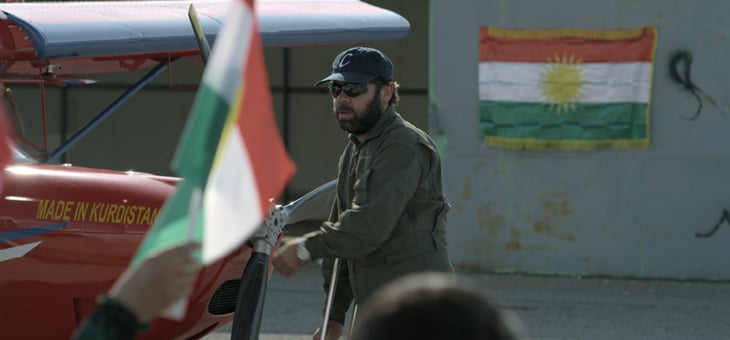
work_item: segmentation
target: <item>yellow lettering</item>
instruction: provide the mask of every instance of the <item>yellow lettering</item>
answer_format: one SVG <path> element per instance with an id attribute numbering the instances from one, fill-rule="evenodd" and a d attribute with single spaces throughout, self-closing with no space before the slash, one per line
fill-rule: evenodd
<path id="1" fill-rule="evenodd" d="M 55 202 L 57 201 L 49 201 L 44 217 L 44 219 L 52 220 L 54 218 Z"/>
<path id="2" fill-rule="evenodd" d="M 158 210 L 159 209 L 156 208 L 152 209 L 152 213 L 151 220 L 150 224 L 154 223 L 156 220 L 158 214 Z"/>
<path id="3" fill-rule="evenodd" d="M 115 216 L 115 223 L 120 223 L 124 222 L 124 218 L 126 215 L 128 208 L 128 206 L 124 205 L 119 205 L 117 213 Z"/>
<path id="4" fill-rule="evenodd" d="M 140 222 L 142 224 L 151 224 L 150 219 L 150 211 L 151 209 L 147 207 L 144 207 L 145 210 Z"/>
<path id="5" fill-rule="evenodd" d="M 141 221 L 145 207 L 141 206 L 138 206 L 136 219 L 135 223 L 137 224 L 141 224 Z"/>
<path id="6" fill-rule="evenodd" d="M 44 219 L 45 217 L 45 212 L 47 211 L 47 207 L 49 203 L 49 201 L 47 200 L 40 200 L 38 204 L 36 216 L 37 219 Z"/>
<path id="7" fill-rule="evenodd" d="M 86 215 L 88 208 L 88 202 L 77 202 L 76 209 L 74 215 L 74 220 L 77 221 L 85 221 Z"/>
<path id="8" fill-rule="evenodd" d="M 41 219 L 52 219 L 70 221 L 85 221 L 102 223 L 135 224 L 153 224 L 156 220 L 159 214 L 159 209 L 142 206 L 93 202 L 67 201 L 42 200 L 38 202 L 36 218 Z"/>
<path id="9" fill-rule="evenodd" d="M 89 215 L 89 220 L 92 222 L 99 222 L 99 214 L 98 212 L 101 205 L 101 203 L 93 203 L 90 216 Z"/>
<path id="10" fill-rule="evenodd" d="M 127 213 L 125 222 L 128 224 L 130 224 L 134 223 L 135 214 L 136 212 L 137 206 L 130 206 L 128 209 L 128 213 Z"/>
<path id="11" fill-rule="evenodd" d="M 57 201 L 53 217 L 55 220 L 59 220 L 63 217 L 63 213 L 65 209 L 65 201 Z"/>
<path id="12" fill-rule="evenodd" d="M 101 203 L 99 214 L 99 222 L 103 222 L 101 223 L 107 222 L 107 214 L 109 210 L 109 204 L 105 203 Z"/>
<path id="13" fill-rule="evenodd" d="M 74 206 L 75 201 L 66 201 L 65 203 L 65 207 L 64 207 L 62 216 L 64 221 L 69 221 L 71 220 L 70 215 L 70 213 Z"/>
<path id="14" fill-rule="evenodd" d="M 106 220 L 111 223 L 115 222 L 115 216 L 114 216 L 118 208 L 118 205 L 114 204 L 109 204 L 109 208 L 107 210 L 107 218 Z"/>

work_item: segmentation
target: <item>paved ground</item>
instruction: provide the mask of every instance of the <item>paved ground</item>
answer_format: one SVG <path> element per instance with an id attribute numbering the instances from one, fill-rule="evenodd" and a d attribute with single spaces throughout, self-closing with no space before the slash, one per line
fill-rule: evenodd
<path id="1" fill-rule="evenodd" d="M 668 339 L 730 339 L 730 283 L 721 283 L 567 278 L 562 277 L 490 275 L 463 274 L 474 280 L 503 306 L 514 311 L 526 326 L 531 339 L 588 339 L 592 340 L 611 339 L 663 340 Z M 269 283 L 262 325 L 261 340 L 298 340 L 311 339 L 311 333 L 321 321 L 324 294 L 321 290 L 321 278 L 317 267 L 312 265 L 289 279 L 274 274 Z M 221 340 L 230 338 L 230 327 L 225 327 L 203 340 Z"/>

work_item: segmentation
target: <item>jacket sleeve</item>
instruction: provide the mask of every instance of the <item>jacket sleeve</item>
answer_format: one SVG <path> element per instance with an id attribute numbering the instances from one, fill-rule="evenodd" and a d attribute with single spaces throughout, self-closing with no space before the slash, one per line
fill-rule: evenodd
<path id="1" fill-rule="evenodd" d="M 355 259 L 364 257 L 376 250 L 379 246 L 389 238 L 398 220 L 417 189 L 422 170 L 420 163 L 423 158 L 422 150 L 401 144 L 392 144 L 381 150 L 377 158 L 371 161 L 367 169 L 362 169 L 360 177 L 354 180 L 354 198 L 350 208 L 341 213 L 337 222 L 324 222 L 317 231 L 304 235 L 308 238 L 307 248 L 315 259 L 328 256 L 349 259 Z"/>
<path id="2" fill-rule="evenodd" d="M 330 313 L 329 320 L 337 321 L 344 325 L 348 309 L 354 298 L 350 285 L 347 264 L 345 260 L 340 260 L 340 261 L 332 307 Z M 326 307 L 326 298 L 328 295 L 331 283 L 332 271 L 334 262 L 334 258 L 323 258 L 322 269 L 322 273 L 324 280 L 323 288 L 325 292 L 325 309 Z"/>
<path id="3" fill-rule="evenodd" d="M 86 318 L 71 338 L 75 340 L 94 340 L 98 339 L 119 340 L 133 339 L 138 331 L 146 329 L 146 325 L 140 322 L 132 312 L 126 307 L 114 299 L 107 297 L 102 297 L 100 303 L 90 316 Z"/>

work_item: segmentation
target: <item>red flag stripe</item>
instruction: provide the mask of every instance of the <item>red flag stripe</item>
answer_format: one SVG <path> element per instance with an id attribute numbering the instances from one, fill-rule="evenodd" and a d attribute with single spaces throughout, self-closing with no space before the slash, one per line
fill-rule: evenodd
<path id="1" fill-rule="evenodd" d="M 250 159 L 261 202 L 262 216 L 267 214 L 272 205 L 270 198 L 276 199 L 281 192 L 294 171 L 294 167 L 279 136 L 279 132 L 274 117 L 274 113 L 260 38 L 256 23 L 254 23 L 253 35 L 246 64 L 242 71 L 242 76 L 244 80 L 243 89 L 236 125 L 239 130 Z"/>
<path id="2" fill-rule="evenodd" d="M 483 26 L 480 30 L 480 62 L 494 61 L 501 62 L 547 62 L 548 58 L 555 59 L 556 54 L 561 57 L 573 55 L 583 63 L 616 62 L 652 62 L 656 33 L 655 27 L 644 27 L 637 30 L 613 31 L 555 30 L 502 30 Z"/>

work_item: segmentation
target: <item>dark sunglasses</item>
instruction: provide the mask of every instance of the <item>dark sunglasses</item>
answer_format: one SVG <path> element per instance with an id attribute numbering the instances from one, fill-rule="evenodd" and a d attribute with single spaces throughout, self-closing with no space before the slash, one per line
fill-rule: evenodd
<path id="1" fill-rule="evenodd" d="M 368 90 L 367 83 L 358 83 L 360 84 L 355 83 L 339 84 L 332 83 L 329 88 L 331 95 L 335 98 L 339 96 L 342 91 L 348 96 L 353 98 L 367 92 Z"/>

